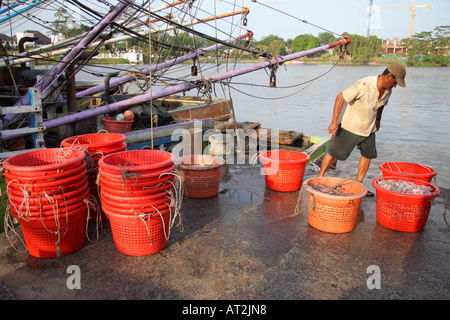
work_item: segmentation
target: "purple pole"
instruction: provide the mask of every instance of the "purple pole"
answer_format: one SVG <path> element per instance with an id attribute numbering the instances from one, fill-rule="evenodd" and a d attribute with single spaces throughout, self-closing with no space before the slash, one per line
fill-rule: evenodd
<path id="1" fill-rule="evenodd" d="M 49 120 L 42 124 L 47 128 L 53 128 L 89 118 L 139 104 L 173 94 L 186 91 L 200 86 L 205 82 L 203 81 L 198 81 L 194 82 L 188 82 L 168 87 L 154 92 L 136 96 L 132 98 L 93 109 L 86 110 L 72 115 L 68 115 L 60 118 Z M 278 58 L 274 58 L 270 61 L 266 61 L 249 66 L 214 75 L 205 79 L 205 81 L 211 82 L 223 80 L 265 68 L 275 64 L 281 64 L 287 61 L 293 60 L 310 54 L 350 43 L 349 37 L 334 43 L 295 53 Z M 9 140 L 23 135 L 2 136 L 3 141 Z"/>
<path id="2" fill-rule="evenodd" d="M 214 51 L 226 45 L 222 44 L 217 44 L 198 50 L 196 50 L 190 53 L 158 64 L 151 67 L 151 69 L 147 68 L 141 70 L 140 72 L 145 75 L 151 74 L 160 70 L 169 68 L 174 65 L 184 62 L 188 60 L 193 59 L 207 52 Z M 105 84 L 100 84 L 79 92 L 76 95 L 77 98 L 81 98 L 87 95 L 91 95 L 105 90 Z M 135 77 L 129 75 L 125 75 L 118 78 L 110 80 L 110 88 L 115 87 L 128 82 L 135 80 Z M 229 41 L 230 43 L 249 37 L 251 34 L 250 30 L 248 33 L 237 38 L 233 39 Z"/>
<path id="3" fill-rule="evenodd" d="M 128 3 L 120 2 L 117 7 L 113 8 L 103 19 L 76 44 L 73 49 L 56 64 L 52 68 L 34 87 L 40 87 L 42 91 L 42 96 L 45 97 L 49 93 L 51 84 L 72 64 L 76 61 L 79 56 L 96 40 L 109 25 L 113 21 L 128 7 Z M 27 92 L 14 106 L 21 106 L 29 104 L 29 96 Z M 19 115 L 12 114 L 14 115 L 5 115 L 5 121 L 11 121 Z"/>

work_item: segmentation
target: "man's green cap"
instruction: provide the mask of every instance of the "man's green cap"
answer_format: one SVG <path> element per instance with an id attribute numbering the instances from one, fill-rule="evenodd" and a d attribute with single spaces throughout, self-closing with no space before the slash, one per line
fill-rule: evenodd
<path id="1" fill-rule="evenodd" d="M 389 72 L 395 76 L 397 84 L 402 87 L 406 87 L 405 81 L 406 71 L 405 67 L 401 64 L 396 62 L 392 63 L 388 66 L 388 68 Z"/>

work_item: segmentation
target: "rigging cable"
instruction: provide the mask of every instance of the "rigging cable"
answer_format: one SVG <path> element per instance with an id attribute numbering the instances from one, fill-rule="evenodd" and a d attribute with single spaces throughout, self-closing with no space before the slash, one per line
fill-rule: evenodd
<path id="1" fill-rule="evenodd" d="M 252 95 L 248 93 L 238 89 L 235 87 L 231 85 L 231 83 L 235 85 L 237 84 L 240 85 L 250 85 L 256 87 L 269 87 L 271 86 L 263 85 L 258 85 L 245 83 L 229 82 L 228 85 L 230 88 L 238 92 L 251 97 L 254 98 L 266 100 L 277 100 L 287 98 L 299 93 L 300 92 L 304 90 L 308 87 L 316 80 L 324 76 L 329 73 L 329 72 L 335 68 L 341 59 L 339 59 L 329 70 L 322 74 L 323 71 L 320 72 L 319 75 L 314 78 L 304 82 L 297 84 L 294 85 L 281 87 L 277 86 L 277 88 L 279 88 L 283 89 L 297 87 L 301 86 L 306 85 L 306 86 L 290 94 L 280 97 L 269 98 L 267 97 L 263 97 Z"/>
<path id="2" fill-rule="evenodd" d="M 214 42 L 219 43 L 225 46 L 231 47 L 235 49 L 245 51 L 251 53 L 255 55 L 266 56 L 269 54 L 265 52 L 261 53 L 261 50 L 250 49 L 227 42 L 208 35 L 204 33 L 194 30 L 170 19 L 162 16 L 151 11 L 151 15 L 162 21 L 164 21 L 169 24 L 173 25 L 178 28 L 184 31 L 200 37 Z M 123 0 L 132 6 L 142 9 L 143 8 L 135 4 L 129 0 Z"/>
<path id="3" fill-rule="evenodd" d="M 256 0 L 250 0 L 253 2 L 261 5 L 285 15 L 295 19 L 296 20 L 301 21 L 301 22 L 312 26 L 320 29 L 327 32 L 340 36 L 342 36 L 342 35 L 327 29 L 317 25 L 309 22 L 303 19 L 301 19 L 297 17 L 285 12 L 278 9 L 272 7 L 266 4 L 259 2 Z"/>

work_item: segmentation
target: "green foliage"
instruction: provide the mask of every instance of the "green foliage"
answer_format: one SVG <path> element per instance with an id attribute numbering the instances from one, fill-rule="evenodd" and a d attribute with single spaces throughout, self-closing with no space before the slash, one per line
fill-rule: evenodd
<path id="1" fill-rule="evenodd" d="M 268 46 L 272 43 L 271 42 L 275 41 L 284 43 L 284 39 L 278 36 L 272 34 L 268 36 L 262 38 L 262 40 L 258 42 L 258 45 L 267 46 Z"/>
<path id="2" fill-rule="evenodd" d="M 314 48 L 319 46 L 319 39 L 314 36 L 310 34 L 304 34 L 296 37 L 293 41 L 293 48 L 294 52 L 304 51 L 310 49 Z"/>
<path id="3" fill-rule="evenodd" d="M 429 65 L 442 66 L 448 66 L 450 62 L 449 61 L 448 52 L 450 44 L 450 26 L 438 26 L 432 31 L 417 33 L 410 39 L 405 39 L 401 41 L 408 47 L 407 55 L 408 53 L 408 65 L 413 66 Z"/>
<path id="4" fill-rule="evenodd" d="M 351 56 L 353 61 L 356 62 L 365 63 L 379 56 L 382 48 L 382 40 L 377 37 L 373 35 L 368 38 L 367 37 L 355 34 L 349 35 L 351 41 L 351 45 L 347 47 L 348 52 Z"/>
<path id="5" fill-rule="evenodd" d="M 417 33 L 410 39 L 405 39 L 401 42 L 407 47 L 408 65 L 421 65 L 446 66 L 450 65 L 448 52 L 449 46 L 450 26 L 438 26 L 432 31 Z M 152 49 L 148 46 L 149 41 L 145 37 L 138 39 L 134 38 L 127 41 L 126 46 L 130 47 L 136 45 L 142 48 L 144 53 L 144 63 L 148 63 L 150 52 L 153 56 L 158 55 L 160 59 L 170 59 L 180 55 L 183 50 L 190 48 L 200 48 L 209 46 L 215 43 L 185 32 L 162 32 L 152 34 Z M 310 34 L 301 34 L 292 39 L 285 40 L 274 34 L 264 37 L 259 41 L 254 41 L 252 45 L 276 57 L 295 52 L 304 51 L 334 42 L 338 40 L 334 35 L 328 32 L 322 32 L 316 37 Z M 378 58 L 382 51 L 382 39 L 372 35 L 368 37 L 356 34 L 350 34 L 351 44 L 346 48 L 354 63 L 367 63 Z M 74 20 L 66 10 L 62 10 L 54 15 L 58 18 L 53 24 L 55 29 L 67 37 L 71 37 L 88 30 L 87 27 Z M 245 54 L 226 47 L 219 50 L 219 55 L 223 58 L 231 58 L 237 55 L 242 58 L 246 58 Z M 336 55 L 340 52 L 334 49 L 327 52 L 321 52 L 310 55 L 316 57 L 326 55 Z M 205 56 L 217 55 L 217 52 L 211 52 Z M 238 44 L 243 45 L 243 40 Z M 116 44 L 116 48 L 121 46 Z"/>
<path id="6" fill-rule="evenodd" d="M 260 49 L 273 55 L 274 56 L 278 56 L 286 54 L 287 52 L 286 41 L 285 43 L 284 39 L 278 36 L 272 34 L 270 35 L 262 38 L 262 40 L 254 43 L 255 46 Z"/>
<path id="7" fill-rule="evenodd" d="M 323 32 L 318 34 L 318 38 L 319 44 L 320 46 L 332 43 L 336 41 L 336 37 L 331 33 L 327 32 Z"/>

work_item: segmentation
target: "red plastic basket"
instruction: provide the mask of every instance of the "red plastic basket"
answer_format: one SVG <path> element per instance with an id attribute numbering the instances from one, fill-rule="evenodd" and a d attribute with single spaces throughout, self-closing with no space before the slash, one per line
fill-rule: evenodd
<path id="1" fill-rule="evenodd" d="M 142 186 L 140 190 L 135 188 L 132 188 L 136 186 L 133 184 L 128 185 L 118 184 L 110 185 L 112 184 L 101 179 L 100 186 L 101 193 L 107 193 L 115 197 L 135 198 L 136 197 L 150 197 L 154 194 L 163 191 L 168 190 L 172 190 L 176 179 L 172 179 L 172 181 L 168 181 L 159 183 L 152 186 L 148 186 L 146 185 Z"/>
<path id="2" fill-rule="evenodd" d="M 57 171 L 53 172 L 36 170 L 32 172 L 20 172 L 22 171 L 16 172 L 15 170 L 9 171 L 4 172 L 5 177 L 11 180 L 16 180 L 20 182 L 40 182 L 44 181 L 60 179 L 65 178 L 69 178 L 80 173 L 85 171 L 87 167 L 86 161 L 82 161 L 79 165 L 72 167 L 67 167 Z"/>
<path id="3" fill-rule="evenodd" d="M 172 165 L 162 169 L 156 170 L 146 173 L 147 171 L 140 172 L 138 171 L 128 171 L 129 167 L 126 167 L 125 171 L 132 174 L 127 175 L 125 172 L 122 177 L 122 172 L 114 172 L 106 170 L 102 167 L 99 168 L 100 178 L 104 178 L 105 181 L 109 181 L 113 183 L 119 183 L 123 184 L 123 182 L 137 184 L 145 184 L 149 183 L 150 185 L 155 182 L 158 182 L 162 179 L 167 178 L 167 175 L 164 175 L 164 173 L 172 172 L 176 168 L 176 164 L 172 164 Z"/>
<path id="4" fill-rule="evenodd" d="M 127 151 L 119 152 L 105 156 L 99 160 L 99 167 L 105 171 L 114 174 L 120 173 L 124 170 L 131 172 L 150 173 L 153 171 L 159 171 L 171 167 L 175 161 L 175 156 L 169 152 L 158 150 L 131 150 Z"/>
<path id="5" fill-rule="evenodd" d="M 52 195 L 52 196 L 70 192 L 74 190 L 78 190 L 87 182 L 81 175 L 78 181 L 61 185 L 51 186 L 40 186 L 36 184 L 32 183 L 21 183 L 14 181 L 9 181 L 9 179 L 5 179 L 7 186 L 7 193 L 23 197 L 25 190 L 28 197 L 36 197 L 48 195 Z"/>
<path id="6" fill-rule="evenodd" d="M 183 191 L 184 195 L 190 198 L 209 198 L 217 195 L 219 191 L 221 174 L 221 169 L 225 162 L 223 158 L 207 155 L 194 155 L 181 157 L 177 161 L 184 177 L 184 187 Z"/>
<path id="7" fill-rule="evenodd" d="M 87 209 L 85 204 L 66 215 L 61 215 L 56 222 L 54 216 L 32 219 L 29 222 L 19 218 L 19 220 L 28 250 L 31 255 L 38 258 L 56 258 L 58 246 L 62 255 L 67 255 L 80 249 L 85 244 L 85 238 L 87 214 Z"/>
<path id="8" fill-rule="evenodd" d="M 313 227 L 319 230 L 332 233 L 343 233 L 352 231 L 355 227 L 360 206 L 361 199 L 366 195 L 367 191 L 366 187 L 361 183 L 356 181 L 341 178 L 323 177 L 318 177 L 307 180 L 304 184 L 305 189 L 308 193 L 308 214 L 309 224 Z M 348 196 L 334 195 L 329 194 L 315 190 L 310 184 L 319 183 L 329 186 L 334 186 L 338 185 L 343 189 L 352 194 Z"/>
<path id="9" fill-rule="evenodd" d="M 105 130 L 109 132 L 110 133 L 124 133 L 128 132 L 132 129 L 132 125 L 134 121 L 135 120 L 126 120 L 118 121 L 113 117 L 104 117 L 103 119 Z"/>
<path id="10" fill-rule="evenodd" d="M 265 180 L 267 188 L 277 191 L 288 192 L 298 190 L 301 188 L 303 180 L 306 163 L 311 159 L 306 153 L 287 150 L 274 150 L 272 151 L 267 151 L 260 154 L 259 157 L 263 164 L 265 175 Z"/>
<path id="11" fill-rule="evenodd" d="M 118 133 L 96 133 L 94 134 L 89 134 L 76 136 L 67 138 L 62 141 L 61 144 L 63 147 L 74 148 L 78 148 L 84 151 L 89 156 L 91 156 L 93 162 L 91 167 L 96 167 L 99 160 L 102 156 L 117 152 L 127 151 L 126 136 Z"/>
<path id="12" fill-rule="evenodd" d="M 420 164 L 415 163 L 399 162 L 387 162 L 380 165 L 379 167 L 383 174 L 383 177 L 400 177 L 418 179 L 430 183 L 432 179 L 437 173 L 434 169 L 428 166 Z"/>
<path id="13" fill-rule="evenodd" d="M 125 215 L 148 214 L 155 213 L 155 212 L 167 209 L 171 206 L 171 200 L 168 198 L 162 198 L 161 204 L 156 204 L 156 200 L 154 205 L 142 206 L 135 206 L 135 207 L 128 205 L 123 206 L 119 206 L 114 203 L 109 202 L 108 198 L 102 198 L 102 207 L 105 212 L 120 214 Z"/>
<path id="14" fill-rule="evenodd" d="M 110 199 L 110 201 L 119 205 L 140 205 L 144 206 L 148 203 L 152 203 L 154 201 L 158 201 L 163 198 L 169 197 L 169 190 L 163 190 L 160 192 L 149 195 L 141 196 L 119 196 L 110 193 L 105 190 L 104 189 L 101 193 L 102 200 L 104 198 Z"/>
<path id="15" fill-rule="evenodd" d="M 23 182 L 15 180 L 10 179 L 5 176 L 5 183 L 14 188 L 19 190 L 19 188 L 26 190 L 30 193 L 44 194 L 44 190 L 48 194 L 53 194 L 61 192 L 61 188 L 70 189 L 70 186 L 78 185 L 87 181 L 87 170 L 85 169 L 77 174 L 73 176 L 67 177 L 60 179 L 44 180 L 36 182 L 32 182 L 26 181 Z"/>
<path id="16" fill-rule="evenodd" d="M 126 215 L 118 214 L 113 212 L 107 211 L 109 218 L 115 246 L 118 251 L 124 254 L 132 256 L 140 256 L 154 254 L 166 248 L 168 244 L 170 225 L 170 210 L 165 210 L 146 216 Z"/>
<path id="17" fill-rule="evenodd" d="M 94 152 L 101 149 L 105 148 L 109 148 L 113 147 L 122 146 L 126 140 L 126 136 L 122 134 L 118 133 L 94 133 L 92 134 L 87 134 L 70 137 L 62 140 L 61 145 L 64 147 L 75 147 L 80 146 L 88 148 Z"/>
<path id="18" fill-rule="evenodd" d="M 34 150 L 23 153 L 7 158 L 3 163 L 3 168 L 16 174 L 24 173 L 26 175 L 40 175 L 44 173 L 50 174 L 59 172 L 65 168 L 69 169 L 79 165 L 85 160 L 85 153 L 79 150 L 66 148 L 50 148 L 46 149 Z"/>
<path id="19" fill-rule="evenodd" d="M 50 196 L 50 199 L 44 196 L 26 198 L 14 195 L 10 193 L 8 194 L 11 211 L 12 213 L 17 214 L 36 216 L 43 216 L 54 215 L 55 212 L 61 213 L 65 213 L 67 206 L 83 204 L 83 199 L 89 199 L 90 191 L 87 182 L 83 188 L 63 195 L 56 195 Z"/>
<path id="20" fill-rule="evenodd" d="M 372 184 L 376 190 L 376 200 L 377 220 L 381 225 L 394 230 L 408 232 L 413 232 L 422 231 L 425 227 L 431 207 L 431 200 L 439 195 L 440 191 L 437 187 L 427 182 L 421 180 L 401 177 L 387 177 L 375 179 Z M 408 194 L 391 191 L 381 187 L 378 184 L 382 179 L 389 180 L 408 181 L 416 184 L 430 187 L 432 191 L 430 195 Z"/>

